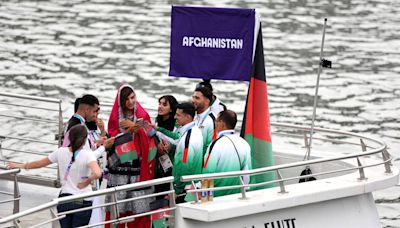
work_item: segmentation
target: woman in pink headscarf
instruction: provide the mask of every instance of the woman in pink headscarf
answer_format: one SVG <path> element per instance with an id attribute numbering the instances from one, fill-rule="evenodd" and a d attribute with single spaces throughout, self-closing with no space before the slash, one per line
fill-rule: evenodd
<path id="1" fill-rule="evenodd" d="M 109 188 L 153 179 L 155 162 L 154 156 L 149 151 L 150 139 L 143 128 L 143 123 L 147 121 L 150 122 L 150 118 L 147 112 L 136 100 L 136 96 L 133 87 L 123 83 L 120 87 L 112 109 L 108 124 L 108 132 L 111 137 L 118 135 L 120 133 L 128 133 L 133 135 L 134 147 L 136 154 L 133 159 L 128 161 L 119 159 L 118 155 L 116 154 L 115 150 L 111 150 L 108 154 L 108 161 L 109 177 L 107 185 Z M 119 218 L 148 211 L 150 211 L 149 205 L 152 199 L 148 198 L 118 204 Z M 153 188 L 147 188 L 136 191 L 121 192 L 117 194 L 117 200 L 121 200 L 148 194 L 154 192 Z M 133 221 L 128 223 L 128 227 L 134 227 L 147 228 L 151 227 L 151 221 L 150 216 L 138 217 Z M 110 213 L 107 207 L 106 220 L 110 220 Z M 111 202 L 111 196 L 107 196 L 106 201 Z M 125 224 L 120 224 L 120 227 L 125 227 Z"/>

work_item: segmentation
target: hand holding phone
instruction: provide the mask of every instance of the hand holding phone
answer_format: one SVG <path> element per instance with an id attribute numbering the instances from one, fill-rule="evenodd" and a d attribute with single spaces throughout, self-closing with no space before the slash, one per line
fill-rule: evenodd
<path id="1" fill-rule="evenodd" d="M 137 123 L 140 127 L 144 127 L 144 122 L 143 118 L 139 118 L 136 120 L 136 125 Z"/>

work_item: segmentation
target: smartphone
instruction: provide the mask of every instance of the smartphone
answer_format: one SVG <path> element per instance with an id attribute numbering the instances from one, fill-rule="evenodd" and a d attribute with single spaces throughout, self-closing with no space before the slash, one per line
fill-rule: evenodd
<path id="1" fill-rule="evenodd" d="M 136 124 L 141 125 L 139 126 L 144 127 L 144 122 L 143 118 L 139 118 L 136 120 Z"/>

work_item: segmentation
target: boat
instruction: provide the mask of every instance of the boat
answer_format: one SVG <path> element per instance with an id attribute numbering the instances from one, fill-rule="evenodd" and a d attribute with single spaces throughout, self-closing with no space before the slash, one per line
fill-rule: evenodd
<path id="1" fill-rule="evenodd" d="M 392 163 L 392 158 L 385 143 L 377 139 L 345 131 L 278 123 L 271 123 L 274 146 L 275 165 L 246 171 L 184 176 L 181 180 L 193 182 L 229 177 L 240 177 L 244 175 L 254 175 L 271 172 L 276 174 L 276 180 L 255 184 L 208 188 L 188 190 L 192 192 L 216 191 L 229 188 L 240 189 L 240 193 L 214 198 L 210 201 L 204 202 L 197 196 L 194 202 L 178 204 L 171 200 L 169 206 L 122 218 L 116 218 L 118 201 L 111 202 L 108 206 L 112 207 L 112 226 L 146 215 L 160 216 L 165 218 L 165 227 L 189 228 L 193 227 L 284 228 L 349 227 L 353 228 L 362 227 L 373 228 L 381 226 L 372 193 L 398 184 L 399 171 Z M 51 168 L 49 173 L 53 172 L 53 176 L 49 175 L 42 176 L 18 170 L 6 170 L 3 162 L 0 172 L 0 191 L 7 196 L 0 195 L 0 227 L 58 227 L 58 220 L 64 217 L 66 213 L 57 213 L 55 207 L 60 203 L 98 196 L 112 195 L 120 191 L 126 191 L 170 182 L 171 188 L 167 191 L 129 199 L 135 200 L 145 197 L 153 197 L 157 195 L 168 195 L 169 199 L 174 199 L 175 195 L 172 185 L 173 177 L 168 177 L 107 189 L 98 190 L 87 194 L 57 198 L 59 184 L 56 166 Z M 11 111 L 27 107 L 36 109 L 40 106 L 36 102 L 47 103 L 41 110 L 54 113 L 44 116 L 56 118 L 51 123 L 56 125 L 56 131 L 51 133 L 54 141 L 4 135 L 0 135 L 2 162 L 9 159 L 7 151 L 26 154 L 31 152 L 24 148 L 20 150 L 7 147 L 7 139 L 13 142 L 23 140 L 38 144 L 58 146 L 63 123 L 61 100 L 7 93 L 0 93 L 1 104 L 13 107 L 3 118 L 17 118 L 37 123 L 45 119 L 35 117 L 33 112 L 21 111 L 26 115 L 20 116 Z M 310 147 L 308 143 L 311 131 L 314 131 L 312 155 L 309 160 L 304 160 L 304 155 Z M 314 172 L 305 176 L 300 174 L 305 167 L 310 167 Z M 316 176 L 317 180 L 299 183 L 299 179 Z M 268 188 L 257 190 L 251 188 L 269 185 Z M 86 227 L 102 226 L 103 223 L 84 226 Z M 46 156 L 45 152 L 34 156 Z M 99 207 L 106 206 L 102 203 Z"/>

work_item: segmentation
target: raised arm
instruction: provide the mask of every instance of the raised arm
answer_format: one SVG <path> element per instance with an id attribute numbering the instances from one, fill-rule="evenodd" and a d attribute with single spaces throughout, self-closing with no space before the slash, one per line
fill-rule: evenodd
<path id="1" fill-rule="evenodd" d="M 25 170 L 41 168 L 51 164 L 52 163 L 47 156 L 45 158 L 38 160 L 30 162 L 22 163 L 9 162 L 7 165 L 7 169 L 25 169 Z"/>

